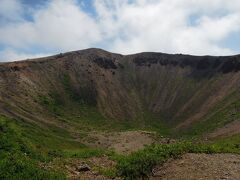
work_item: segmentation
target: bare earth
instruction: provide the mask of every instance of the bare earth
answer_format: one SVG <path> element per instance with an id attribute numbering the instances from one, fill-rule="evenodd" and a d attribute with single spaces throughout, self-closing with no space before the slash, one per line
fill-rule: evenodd
<path id="1" fill-rule="evenodd" d="M 166 143 L 167 139 L 156 137 L 156 134 L 151 132 L 141 131 L 129 131 L 125 132 L 114 132 L 108 133 L 110 132 L 102 133 L 97 132 L 95 133 L 91 133 L 91 135 L 84 139 L 83 143 L 87 145 L 87 146 L 94 147 L 105 148 L 112 149 L 118 153 L 122 153 L 127 154 L 138 150 L 144 148 L 144 146 L 149 145 L 153 143 Z"/>
<path id="2" fill-rule="evenodd" d="M 149 179 L 155 180 L 159 179 L 180 180 L 216 180 L 221 179 L 236 180 L 240 180 L 240 156 L 231 154 L 189 154 L 182 155 L 182 158 L 174 160 L 170 160 L 161 166 L 156 167 L 153 171 L 153 176 Z"/>

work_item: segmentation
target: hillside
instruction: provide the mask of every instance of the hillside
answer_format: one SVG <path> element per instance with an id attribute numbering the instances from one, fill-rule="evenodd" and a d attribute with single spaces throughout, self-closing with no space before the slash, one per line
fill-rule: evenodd
<path id="1" fill-rule="evenodd" d="M 39 177 L 44 178 L 60 179 L 65 176 L 53 173 L 58 170 L 66 172 L 70 178 L 79 177 L 79 172 L 75 173 L 75 165 L 81 163 L 84 157 L 102 175 L 113 177 L 119 176 L 134 179 L 141 176 L 147 176 L 157 164 L 161 164 L 170 158 L 175 158 L 184 153 L 240 153 L 240 55 L 223 57 L 205 56 L 194 56 L 178 54 L 173 55 L 169 54 L 148 52 L 130 55 L 115 54 L 99 49 L 92 49 L 70 52 L 48 57 L 15 62 L 0 63 L 0 135 L 5 138 L 0 139 L 0 157 L 4 157 L 4 161 L 0 162 L 0 172 L 9 172 L 9 176 L 19 168 L 7 170 L 13 156 L 17 158 L 14 166 L 18 166 L 26 170 L 27 174 L 20 174 L 23 179 L 28 178 L 36 166 L 47 171 L 39 171 Z M 31 159 L 31 164 L 21 164 L 27 158 Z M 195 145 L 184 141 L 191 141 L 193 137 Z M 117 154 L 129 154 L 127 157 Z M 91 177 L 95 174 L 83 174 Z M 101 161 L 106 162 L 107 168 Z M 7 175 L 0 178 L 6 179 Z M 50 169 L 51 174 L 47 174 Z"/>
<path id="2" fill-rule="evenodd" d="M 161 127 L 166 128 L 170 128 L 174 131 L 188 130 L 192 133 L 202 133 L 201 128 L 211 131 L 239 119 L 239 105 L 240 56 L 222 57 L 215 57 L 205 56 L 201 57 L 185 55 L 171 55 L 159 53 L 143 53 L 125 56 L 111 53 L 98 49 L 87 49 L 34 60 L 6 63 L 0 65 L 0 113 L 15 118 L 20 118 L 27 122 L 35 123 L 39 125 L 72 126 L 71 121 L 60 122 L 62 118 L 69 115 L 88 119 L 92 116 L 107 123 L 111 122 L 126 123 L 133 126 L 136 124 L 143 128 L 150 126 L 161 130 Z M 92 112 L 85 114 L 81 111 L 84 109 Z"/>

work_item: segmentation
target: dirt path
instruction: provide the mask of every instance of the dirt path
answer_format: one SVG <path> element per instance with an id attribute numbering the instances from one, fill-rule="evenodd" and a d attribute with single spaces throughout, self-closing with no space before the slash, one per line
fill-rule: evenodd
<path id="1" fill-rule="evenodd" d="M 174 160 L 170 160 L 163 165 L 156 167 L 153 171 L 153 176 L 149 179 L 155 180 L 159 179 L 180 180 L 216 180 L 221 179 L 236 180 L 240 180 L 240 155 L 226 154 L 185 154 L 179 159 Z"/>

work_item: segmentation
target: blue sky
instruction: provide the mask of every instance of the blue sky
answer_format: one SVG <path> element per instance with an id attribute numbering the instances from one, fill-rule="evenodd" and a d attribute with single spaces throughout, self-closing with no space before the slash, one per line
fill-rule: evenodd
<path id="1" fill-rule="evenodd" d="M 169 53 L 181 53 L 199 55 L 231 55 L 240 53 L 240 1 L 238 0 L 174 0 L 60 0 L 0 0 L 0 61 L 11 61 L 50 55 L 58 53 L 93 47 L 103 48 L 109 51 L 125 54 L 135 53 L 145 51 L 153 51 Z"/>

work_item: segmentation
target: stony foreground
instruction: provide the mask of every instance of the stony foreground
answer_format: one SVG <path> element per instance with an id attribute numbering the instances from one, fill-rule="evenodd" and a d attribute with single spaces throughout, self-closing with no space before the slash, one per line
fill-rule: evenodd
<path id="1" fill-rule="evenodd" d="M 153 175 L 151 178 L 152 180 L 156 179 L 187 180 L 185 179 L 192 180 L 197 180 L 202 179 L 206 180 L 221 179 L 236 180 L 240 179 L 240 156 L 231 154 L 211 154 L 213 155 L 205 154 L 185 154 L 179 159 L 167 161 L 163 166 L 156 167 L 153 171 Z"/>

